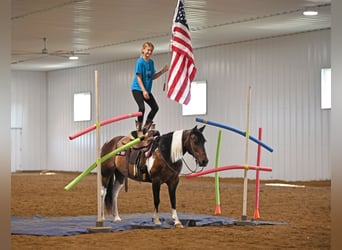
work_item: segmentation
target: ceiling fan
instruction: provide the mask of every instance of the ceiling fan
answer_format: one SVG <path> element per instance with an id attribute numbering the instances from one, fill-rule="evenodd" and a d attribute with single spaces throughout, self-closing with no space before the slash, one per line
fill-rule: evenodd
<path id="1" fill-rule="evenodd" d="M 65 51 L 61 50 L 55 51 L 50 53 L 47 47 L 47 38 L 43 36 L 43 47 L 40 52 L 13 52 L 11 56 L 26 57 L 25 59 L 17 60 L 13 62 L 12 63 L 12 64 L 16 64 L 18 63 L 36 59 L 41 58 L 41 57 L 29 57 L 27 56 L 41 55 L 46 56 L 48 55 L 62 57 L 67 58 L 70 60 L 77 60 L 79 59 L 78 55 L 89 55 L 89 53 L 85 52 Z"/>

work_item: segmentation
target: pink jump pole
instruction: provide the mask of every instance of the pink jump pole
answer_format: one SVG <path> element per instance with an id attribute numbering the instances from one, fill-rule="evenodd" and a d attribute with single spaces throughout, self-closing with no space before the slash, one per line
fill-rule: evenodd
<path id="1" fill-rule="evenodd" d="M 259 202 L 260 184 L 260 172 L 258 168 L 256 171 L 255 191 L 255 201 L 254 214 L 253 219 L 256 220 L 260 218 L 259 209 Z M 257 166 L 260 166 L 261 152 L 261 148 L 260 144 L 258 144 L 257 153 Z M 261 142 L 262 136 L 262 128 L 259 128 L 258 134 L 258 138 Z"/>
<path id="2" fill-rule="evenodd" d="M 131 113 L 115 117 L 102 121 L 98 124 L 101 126 L 103 126 L 117 121 L 129 118 L 139 116 L 143 115 L 142 114 L 141 112 L 134 112 L 132 113 Z M 94 125 L 83 130 L 73 135 L 71 135 L 70 134 L 69 139 L 72 140 L 91 131 L 96 129 L 96 124 L 94 124 Z"/>

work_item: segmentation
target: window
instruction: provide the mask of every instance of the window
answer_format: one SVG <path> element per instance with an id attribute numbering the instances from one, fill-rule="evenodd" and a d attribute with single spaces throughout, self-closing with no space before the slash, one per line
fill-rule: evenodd
<path id="1" fill-rule="evenodd" d="M 322 68 L 321 71 L 321 109 L 331 109 L 331 68 Z"/>
<path id="2" fill-rule="evenodd" d="M 75 93 L 74 96 L 74 121 L 87 121 L 91 120 L 91 93 L 89 92 L 86 92 L 82 93 Z"/>
<path id="3" fill-rule="evenodd" d="M 190 102 L 186 105 L 182 105 L 182 114 L 183 116 L 194 115 L 205 115 L 207 110 L 207 82 L 205 81 L 195 81 L 191 83 L 191 97 Z"/>

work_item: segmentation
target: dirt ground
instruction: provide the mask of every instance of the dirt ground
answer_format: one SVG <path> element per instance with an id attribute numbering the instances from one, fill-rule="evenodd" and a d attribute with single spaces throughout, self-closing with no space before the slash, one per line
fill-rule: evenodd
<path id="1" fill-rule="evenodd" d="M 83 249 L 211 249 L 330 249 L 331 227 L 331 185 L 330 181 L 292 183 L 306 187 L 282 187 L 265 185 L 269 182 L 261 182 L 260 201 L 260 220 L 280 222 L 284 222 L 288 224 L 276 225 L 250 226 L 216 226 L 194 227 L 155 230 L 147 229 L 138 229 L 118 232 L 85 234 L 59 237 L 47 236 L 12 235 L 11 239 L 12 249 Z M 68 216 L 97 215 L 96 175 L 90 174 L 73 188 L 69 191 L 64 191 L 64 187 L 80 173 L 57 173 L 53 174 L 25 172 L 25 173 L 12 173 L 11 215 L 30 218 L 35 215 L 48 216 Z M 182 213 L 192 213 L 214 215 L 215 209 L 214 178 L 210 177 L 204 177 L 189 179 L 182 177 L 177 191 L 177 212 Z M 119 210 L 121 214 L 153 212 L 153 206 L 151 184 L 129 181 L 129 188 L 127 194 L 123 189 L 119 196 Z M 242 214 L 243 179 L 220 178 L 220 183 L 222 216 L 239 219 Z M 254 196 L 255 182 L 249 179 L 247 217 L 252 219 L 254 211 Z M 166 186 L 162 185 L 160 212 L 170 212 L 170 208 Z"/>

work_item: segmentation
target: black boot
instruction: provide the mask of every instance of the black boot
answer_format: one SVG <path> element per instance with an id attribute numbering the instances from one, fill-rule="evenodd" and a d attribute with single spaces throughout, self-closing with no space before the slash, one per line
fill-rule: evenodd
<path id="1" fill-rule="evenodd" d="M 153 123 L 153 121 L 149 119 L 147 119 L 143 128 L 143 134 L 144 134 L 149 130 Z"/>
<path id="2" fill-rule="evenodd" d="M 136 128 L 136 129 L 139 133 L 142 129 L 142 122 L 140 122 L 136 120 L 135 122 Z"/>

